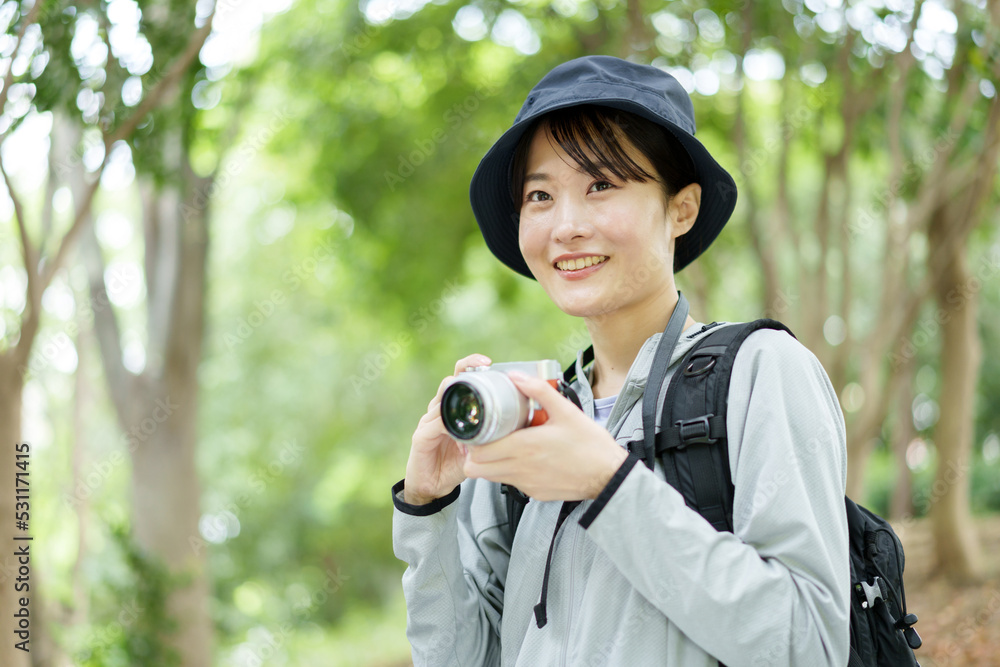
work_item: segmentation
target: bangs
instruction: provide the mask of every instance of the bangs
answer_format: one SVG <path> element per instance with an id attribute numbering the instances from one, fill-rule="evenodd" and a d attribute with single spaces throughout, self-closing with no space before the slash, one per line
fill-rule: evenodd
<path id="1" fill-rule="evenodd" d="M 557 111 L 547 116 L 545 126 L 552 138 L 574 161 L 582 171 L 596 178 L 604 177 L 609 172 L 621 180 L 643 182 L 656 178 L 640 167 L 628 154 L 622 145 L 629 142 L 622 126 L 627 126 L 627 120 L 620 115 L 612 116 L 609 110 L 599 110 L 594 107 L 583 106 Z"/>
<path id="2" fill-rule="evenodd" d="M 596 105 L 580 105 L 554 111 L 541 118 L 521 138 L 512 161 L 511 196 L 517 211 L 521 209 L 530 142 L 537 131 L 544 131 L 575 162 L 580 171 L 596 178 L 607 178 L 609 174 L 623 181 L 643 182 L 660 180 L 667 200 L 682 187 L 695 180 L 693 164 L 688 154 L 669 131 L 646 119 L 629 112 Z M 656 173 L 652 174 L 641 167 L 630 155 L 637 150 L 647 158 Z"/>

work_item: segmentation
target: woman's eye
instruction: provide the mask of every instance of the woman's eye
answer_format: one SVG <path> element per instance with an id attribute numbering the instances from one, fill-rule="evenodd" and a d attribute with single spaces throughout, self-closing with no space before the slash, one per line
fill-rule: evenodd
<path id="1" fill-rule="evenodd" d="M 607 181 L 596 181 L 591 187 L 591 191 L 601 191 L 612 188 L 615 186 Z"/>
<path id="2" fill-rule="evenodd" d="M 546 201 L 552 198 L 548 194 L 542 191 L 533 191 L 526 196 L 526 201 L 535 202 Z"/>

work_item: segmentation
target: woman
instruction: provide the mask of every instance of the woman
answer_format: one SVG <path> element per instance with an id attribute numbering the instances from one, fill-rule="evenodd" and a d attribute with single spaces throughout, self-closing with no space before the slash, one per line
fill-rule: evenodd
<path id="1" fill-rule="evenodd" d="M 846 465 L 843 418 L 829 380 L 815 357 L 786 333 L 757 331 L 741 347 L 732 373 L 726 422 L 734 493 L 733 533 L 719 532 L 686 505 L 658 466 L 651 471 L 622 445 L 642 438 L 643 391 L 660 338 L 675 344 L 666 376 L 706 330 L 689 316 L 673 276 L 712 243 L 734 209 L 736 192 L 734 182 L 694 137 L 693 107 L 681 85 L 657 68 L 596 55 L 555 67 L 530 93 L 514 124 L 484 157 L 472 181 L 471 203 L 490 250 L 513 270 L 536 279 L 560 310 L 584 319 L 593 342 L 594 362 L 585 368 L 580 356 L 574 386 L 583 406 L 580 411 L 543 380 L 514 375 L 515 386 L 549 412 L 549 421 L 485 445 L 466 448 L 448 436 L 439 413 L 445 378 L 414 433 L 405 478 L 393 488 L 395 553 L 410 565 L 403 578 L 408 610 L 408 632 L 416 665 L 802 665 L 846 665 L 849 639 L 847 533 L 843 505 Z M 511 544 L 501 483 L 513 485 L 531 497 Z M 457 361 L 454 372 L 492 361 L 477 353 Z"/>

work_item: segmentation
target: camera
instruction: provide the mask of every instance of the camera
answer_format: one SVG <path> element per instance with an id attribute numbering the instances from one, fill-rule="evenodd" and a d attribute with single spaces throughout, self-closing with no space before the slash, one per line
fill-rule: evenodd
<path id="1" fill-rule="evenodd" d="M 441 416 L 446 429 L 452 437 L 469 445 L 485 444 L 503 437 L 521 428 L 543 424 L 549 417 L 536 401 L 529 399 L 518 390 L 507 374 L 516 371 L 545 380 L 580 408 L 580 402 L 574 391 L 563 380 L 559 363 L 553 359 L 540 361 L 499 363 L 489 366 L 470 367 L 460 374 L 445 388 L 441 403 Z"/>

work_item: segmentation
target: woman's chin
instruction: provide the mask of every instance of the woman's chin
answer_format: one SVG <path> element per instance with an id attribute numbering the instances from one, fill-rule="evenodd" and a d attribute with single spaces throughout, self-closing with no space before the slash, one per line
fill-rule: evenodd
<path id="1" fill-rule="evenodd" d="M 566 314 L 574 317 L 587 318 L 591 318 L 606 315 L 614 310 L 614 304 L 602 303 L 597 300 L 580 298 L 564 299 L 552 298 L 554 302 L 559 309 Z"/>
<path id="2" fill-rule="evenodd" d="M 606 281 L 598 280 L 599 275 L 594 278 L 578 282 L 565 281 L 557 277 L 539 281 L 549 298 L 562 312 L 574 317 L 589 318 L 609 315 L 622 307 L 624 298 L 620 290 L 615 290 Z"/>

